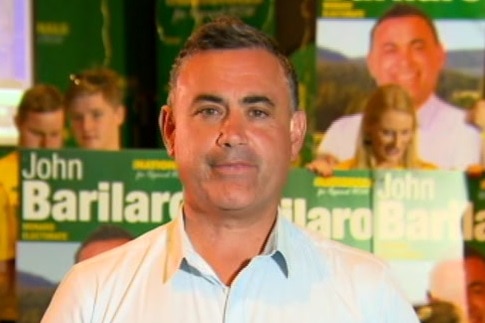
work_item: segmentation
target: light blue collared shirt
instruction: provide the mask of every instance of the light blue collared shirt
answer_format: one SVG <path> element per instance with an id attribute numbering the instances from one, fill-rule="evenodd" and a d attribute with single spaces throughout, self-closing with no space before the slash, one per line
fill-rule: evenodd
<path id="1" fill-rule="evenodd" d="M 194 249 L 183 228 L 183 218 L 180 214 L 174 221 L 149 232 L 125 245 L 75 265 L 61 283 L 43 319 L 43 323 L 59 322 L 82 323 L 149 322 L 266 323 L 357 322 L 376 323 L 382 322 L 403 323 L 418 322 L 413 309 L 391 277 L 389 268 L 385 263 L 370 254 L 335 242 L 314 237 L 280 216 L 262 255 L 253 258 L 234 280 L 230 287 L 221 282 L 211 267 Z"/>

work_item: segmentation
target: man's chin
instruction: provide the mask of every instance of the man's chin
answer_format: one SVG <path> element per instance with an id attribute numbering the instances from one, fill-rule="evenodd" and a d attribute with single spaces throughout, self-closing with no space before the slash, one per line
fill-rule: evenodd
<path id="1" fill-rule="evenodd" d="M 468 323 L 484 323 L 483 316 L 479 314 L 475 314 L 477 315 L 470 315 L 468 319 Z"/>
<path id="2" fill-rule="evenodd" d="M 87 149 L 96 150 L 102 149 L 97 141 L 85 141 L 84 143 L 83 141 L 82 148 L 83 148 Z"/>

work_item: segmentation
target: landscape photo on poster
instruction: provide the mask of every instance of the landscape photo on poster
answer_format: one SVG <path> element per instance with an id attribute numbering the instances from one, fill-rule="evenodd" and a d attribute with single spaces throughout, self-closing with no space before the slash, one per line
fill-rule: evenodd
<path id="1" fill-rule="evenodd" d="M 365 98 L 375 87 L 375 83 L 372 79 L 366 67 L 366 57 L 369 50 L 371 29 L 375 23 L 375 18 L 347 19 L 318 18 L 317 23 L 317 103 L 315 119 L 317 131 L 325 132 L 334 120 L 344 115 L 359 112 L 362 108 Z M 436 28 L 447 55 L 446 64 L 441 74 L 436 93 L 446 101 L 458 107 L 466 109 L 482 96 L 485 54 L 485 20 L 455 19 L 434 19 Z M 352 37 L 342 37 L 342 34 L 352 35 Z"/>

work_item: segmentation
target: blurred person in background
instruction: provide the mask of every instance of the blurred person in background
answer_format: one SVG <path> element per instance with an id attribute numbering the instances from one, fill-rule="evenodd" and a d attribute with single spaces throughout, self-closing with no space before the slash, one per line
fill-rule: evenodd
<path id="1" fill-rule="evenodd" d="M 464 254 L 464 258 L 446 260 L 439 263 L 435 266 L 431 272 L 428 293 L 429 303 L 440 301 L 447 302 L 455 305 L 467 316 L 465 322 L 474 323 L 485 323 L 485 257 L 482 252 L 471 246 L 465 244 Z"/>
<path id="2" fill-rule="evenodd" d="M 465 271 L 466 283 L 467 299 L 469 322 L 472 323 L 485 323 L 485 257 L 483 253 L 472 247 L 466 246 L 465 249 Z"/>
<path id="3" fill-rule="evenodd" d="M 390 84 L 379 87 L 372 93 L 365 106 L 362 114 L 362 118 L 357 139 L 356 152 L 354 157 L 341 163 L 331 164 L 318 159 L 307 165 L 309 169 L 323 176 L 329 176 L 333 170 L 366 169 L 436 169 L 435 165 L 423 161 L 418 157 L 416 145 L 418 124 L 414 104 L 405 89 L 396 84 Z"/>
<path id="4" fill-rule="evenodd" d="M 67 116 L 70 123 L 74 138 L 78 146 L 86 149 L 107 150 L 118 150 L 122 147 L 121 138 L 121 127 L 125 119 L 124 97 L 125 85 L 124 79 L 115 71 L 107 68 L 93 68 L 70 76 L 70 85 L 66 93 L 66 102 Z"/>
<path id="5" fill-rule="evenodd" d="M 43 148 L 58 149 L 63 146 L 64 120 L 63 95 L 55 86 L 46 84 L 38 84 L 25 91 L 17 108 L 17 113 L 14 120 L 19 135 L 18 148 Z M 19 188 L 19 171 L 20 155 L 17 149 L 0 159 L 0 183 L 4 197 L 0 198 L 0 210 L 3 214 L 0 218 L 0 231 L 1 235 L 0 242 L 0 273 L 3 277 L 0 281 L 7 282 L 7 286 L 0 291 L 0 300 L 0 320 L 14 321 L 18 314 L 16 308 L 15 281 L 15 254 L 17 226 L 17 216 L 19 208 L 19 200 L 18 196 Z"/>
<path id="6" fill-rule="evenodd" d="M 433 21 L 424 11 L 410 4 L 399 3 L 394 5 L 379 18 L 372 29 L 370 37 L 370 50 L 367 57 L 367 68 L 378 86 L 389 84 L 399 84 L 409 93 L 416 108 L 419 128 L 418 153 L 424 159 L 444 169 L 464 170 L 480 161 L 481 141 L 479 131 L 468 122 L 466 112 L 440 99 L 436 94 L 438 80 L 446 59 L 446 54 Z M 359 128 L 362 121 L 362 113 L 339 118 L 331 124 L 317 150 L 317 159 L 335 164 L 351 158 L 355 153 Z"/>
<path id="7" fill-rule="evenodd" d="M 435 301 L 425 305 L 415 306 L 416 311 L 419 319 L 421 323 L 469 323 L 463 316 L 459 308 L 453 304 L 448 302 L 439 301 Z"/>

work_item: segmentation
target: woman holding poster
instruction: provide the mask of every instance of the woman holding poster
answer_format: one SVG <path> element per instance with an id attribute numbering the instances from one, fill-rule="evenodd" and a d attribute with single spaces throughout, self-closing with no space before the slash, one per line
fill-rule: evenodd
<path id="1" fill-rule="evenodd" d="M 329 175 L 333 169 L 339 170 L 360 169 L 437 169 L 435 165 L 421 160 L 417 155 L 416 149 L 417 125 L 417 119 L 413 102 L 411 98 L 403 88 L 398 85 L 391 84 L 379 87 L 371 96 L 364 107 L 362 121 L 359 131 L 356 144 L 356 152 L 354 157 L 341 163 L 329 163 L 318 159 L 308 165 L 308 168 L 322 175 Z"/>

